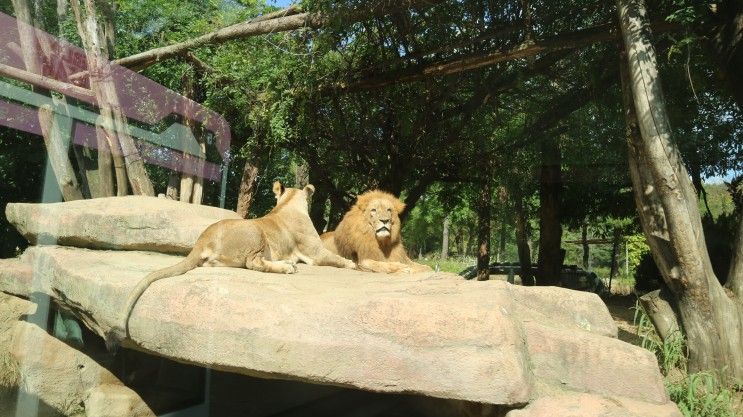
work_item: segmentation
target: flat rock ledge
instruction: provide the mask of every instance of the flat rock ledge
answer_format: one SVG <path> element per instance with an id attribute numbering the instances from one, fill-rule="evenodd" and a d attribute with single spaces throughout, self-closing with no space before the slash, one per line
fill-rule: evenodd
<path id="1" fill-rule="evenodd" d="M 638 416 L 649 410 L 660 416 L 681 416 L 674 404 L 669 402 L 655 358 L 650 352 L 616 339 L 617 327 L 598 295 L 551 287 L 519 287 L 501 281 L 467 282 L 452 274 L 434 273 L 390 276 L 342 269 L 301 265 L 297 275 L 266 274 L 234 268 L 198 268 L 182 276 L 158 281 L 142 296 L 131 317 L 129 346 L 163 357 L 251 376 L 289 379 L 379 392 L 406 393 L 519 408 L 507 416 Z M 127 295 L 147 272 L 176 263 L 180 257 L 148 252 L 93 250 L 56 246 L 30 247 L 20 259 L 0 260 L 0 291 L 23 297 L 41 291 L 78 318 L 100 336 L 119 322 Z M 589 404 L 599 411 L 593 414 L 542 413 L 553 400 L 573 410 Z"/>
<path id="2" fill-rule="evenodd" d="M 10 203 L 6 205 L 6 218 L 30 243 L 56 244 L 87 248 L 133 250 L 142 250 L 178 254 L 188 254 L 202 230 L 221 219 L 240 219 L 236 212 L 208 206 L 184 203 L 163 198 L 140 196 L 126 196 L 92 199 L 50 204 Z"/>

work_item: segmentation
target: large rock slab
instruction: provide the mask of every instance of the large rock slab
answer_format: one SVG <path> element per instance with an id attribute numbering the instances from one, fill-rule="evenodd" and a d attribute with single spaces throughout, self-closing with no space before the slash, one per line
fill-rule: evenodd
<path id="1" fill-rule="evenodd" d="M 501 281 L 469 282 L 449 274 L 383 275 L 350 270 L 301 265 L 299 274 L 287 276 L 229 268 L 198 268 L 186 274 L 156 282 L 140 299 L 130 319 L 131 344 L 136 348 L 181 361 L 254 376 L 289 379 L 382 392 L 415 393 L 435 397 L 494 404 L 523 405 L 536 398 L 566 391 L 623 397 L 656 405 L 668 402 L 656 361 L 649 352 L 615 339 L 617 328 L 603 303 L 596 295 L 557 288 L 517 287 Z M 95 251 L 52 246 L 29 248 L 22 261 L 33 266 L 35 278 L 22 284 L 0 280 L 0 291 L 45 292 L 77 316 L 100 335 L 119 322 L 127 295 L 146 273 L 178 262 L 178 257 L 142 252 Z"/>
<path id="2" fill-rule="evenodd" d="M 14 341 L 15 328 L 30 315 L 35 314 L 38 305 L 30 301 L 6 294 L 0 292 L 0 416 L 11 416 L 32 415 L 36 417 L 61 417 L 60 412 L 28 396 L 19 393 L 19 387 L 22 381 L 19 363 L 10 351 Z M 6 271 L 0 268 L 0 274 Z M 21 270 L 13 270 L 17 273 Z M 31 404 L 31 410 L 27 409 Z"/>
<path id="3" fill-rule="evenodd" d="M 205 228 L 221 219 L 240 219 L 235 212 L 203 205 L 196 205 L 160 198 L 141 196 L 126 196 L 83 200 L 61 203 L 41 204 L 19 203 L 9 203 L 6 208 L 6 217 L 30 243 L 48 243 L 87 248 L 138 250 L 148 250 L 167 253 L 184 254 L 189 252 L 198 237 Z"/>
<path id="4" fill-rule="evenodd" d="M 650 417 L 683 417 L 676 404 L 670 402 L 663 404 L 651 404 L 621 397 L 605 397 L 587 394 L 569 394 L 552 397 L 540 398 L 521 410 L 514 410 L 507 413 L 505 417 Z"/>
<path id="5" fill-rule="evenodd" d="M 17 365 L 11 355 L 10 350 L 12 343 L 13 328 L 23 317 L 34 312 L 36 308 L 35 304 L 29 301 L 5 294 L 0 293 L 0 389 L 5 388 L 17 388 L 20 377 Z M 4 411 L 3 407 L 8 405 L 0 401 L 0 411 Z M 0 413 L 1 416 L 6 414 Z"/>
<path id="6" fill-rule="evenodd" d="M 46 404 L 66 416 L 95 417 L 113 416 L 154 417 L 155 415 L 145 402 L 132 390 L 127 387 L 110 372 L 88 356 L 53 337 L 37 326 L 26 322 L 18 322 L 13 329 L 13 342 L 9 351 L 17 363 L 20 371 L 20 384 L 26 392 L 35 395 Z"/>

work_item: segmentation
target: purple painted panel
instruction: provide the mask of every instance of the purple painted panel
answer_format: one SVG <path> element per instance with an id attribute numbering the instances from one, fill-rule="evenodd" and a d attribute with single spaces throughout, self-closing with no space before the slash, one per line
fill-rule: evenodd
<path id="1" fill-rule="evenodd" d="M 119 98 L 121 112 L 132 121 L 137 121 L 139 126 L 156 124 L 173 114 L 182 116 L 184 120 L 194 121 L 213 133 L 217 149 L 222 158 L 228 157 L 231 135 L 228 123 L 222 116 L 187 98 L 139 74 L 121 66 L 111 64 L 110 69 Z M 67 83 L 89 88 L 86 57 L 83 50 L 65 41 L 61 41 L 39 29 L 25 26 L 36 33 L 40 61 L 42 65 L 42 75 Z M 219 165 L 165 146 L 158 146 L 135 137 L 146 161 L 186 173 L 214 180 L 219 180 Z M 20 69 L 26 69 L 21 56 L 18 23 L 13 17 L 0 13 L 0 63 Z M 0 124 L 33 133 L 40 133 L 35 110 L 28 107 L 0 100 Z M 77 121 L 73 130 L 75 143 L 85 146 L 96 147 L 94 126 Z M 93 97 L 73 97 L 96 107 L 97 103 Z"/>

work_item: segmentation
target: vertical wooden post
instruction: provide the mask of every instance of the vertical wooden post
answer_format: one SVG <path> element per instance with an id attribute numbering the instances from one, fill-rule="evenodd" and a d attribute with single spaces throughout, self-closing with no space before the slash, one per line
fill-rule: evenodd
<path id="1" fill-rule="evenodd" d="M 71 126 L 61 118 L 56 117 L 51 107 L 39 108 L 38 117 L 48 156 L 48 160 L 62 194 L 63 200 L 68 201 L 83 199 L 83 195 L 70 160 L 68 154 L 70 144 Z M 39 56 L 42 52 L 39 47 L 31 13 L 27 0 L 13 0 L 13 5 L 16 16 L 23 61 L 28 71 L 39 75 L 43 75 Z"/>

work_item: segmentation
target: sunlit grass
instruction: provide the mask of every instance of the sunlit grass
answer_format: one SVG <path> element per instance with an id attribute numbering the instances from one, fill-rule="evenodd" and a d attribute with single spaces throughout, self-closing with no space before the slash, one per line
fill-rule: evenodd
<path id="1" fill-rule="evenodd" d="M 701 372 L 689 374 L 687 366 L 687 354 L 684 336 L 681 331 L 675 331 L 665 340 L 660 340 L 649 318 L 638 302 L 636 306 L 635 323 L 638 327 L 638 332 L 642 340 L 641 345 L 655 354 L 664 377 L 666 389 L 671 399 L 678 405 L 680 410 L 685 417 L 736 417 L 735 394 L 736 390 L 733 384 L 725 384 L 721 378 L 715 372 Z"/>
<path id="2" fill-rule="evenodd" d="M 455 273 L 458 273 L 467 268 L 475 264 L 475 259 L 471 257 L 451 257 L 445 260 L 441 260 L 438 256 L 427 256 L 427 257 L 415 259 L 415 261 L 429 266 L 434 269 L 438 266 L 440 271 Z"/>

